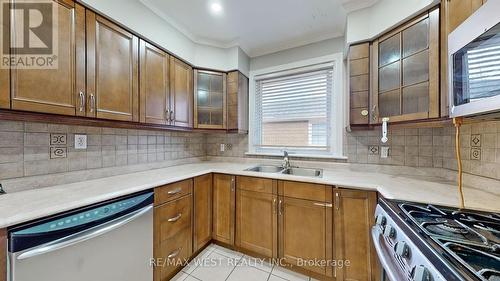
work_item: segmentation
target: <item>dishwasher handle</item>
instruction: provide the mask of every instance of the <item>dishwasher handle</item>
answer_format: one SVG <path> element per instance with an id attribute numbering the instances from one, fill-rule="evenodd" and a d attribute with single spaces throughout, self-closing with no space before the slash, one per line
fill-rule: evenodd
<path id="1" fill-rule="evenodd" d="M 18 260 L 26 259 L 64 248 L 93 238 L 104 234 L 120 227 L 144 215 L 153 209 L 152 204 L 129 213 L 123 216 L 86 230 L 61 238 L 57 240 L 28 249 L 17 256 Z"/>

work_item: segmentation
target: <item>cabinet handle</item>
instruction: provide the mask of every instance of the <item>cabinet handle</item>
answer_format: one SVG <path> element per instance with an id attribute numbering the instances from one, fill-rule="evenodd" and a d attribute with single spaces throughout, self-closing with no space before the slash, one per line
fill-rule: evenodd
<path id="1" fill-rule="evenodd" d="M 181 247 L 177 249 L 166 257 L 169 259 L 175 258 L 178 254 L 179 254 L 182 249 L 182 247 Z"/>
<path id="2" fill-rule="evenodd" d="M 282 200 L 280 199 L 278 203 L 278 215 L 282 215 L 283 211 L 282 213 Z"/>
<path id="3" fill-rule="evenodd" d="M 340 199 L 338 191 L 335 195 L 335 206 L 336 210 L 339 210 L 340 200 Z"/>
<path id="4" fill-rule="evenodd" d="M 91 93 L 90 96 L 90 112 L 94 112 L 95 106 L 95 98 L 94 94 Z"/>
<path id="5" fill-rule="evenodd" d="M 82 112 L 84 111 L 85 105 L 85 95 L 82 90 L 81 92 L 80 90 L 79 94 L 80 100 L 80 106 L 79 111 Z"/>
<path id="6" fill-rule="evenodd" d="M 182 214 L 183 213 L 179 213 L 178 215 L 169 219 L 168 218 L 168 222 L 175 222 L 181 218 Z"/>
<path id="7" fill-rule="evenodd" d="M 174 195 L 178 193 L 182 190 L 179 186 L 178 188 L 177 188 L 173 190 L 168 191 L 167 194 L 170 195 Z"/>
<path id="8" fill-rule="evenodd" d="M 332 208 L 333 206 L 333 204 L 331 203 L 313 203 L 314 205 L 319 206 Z"/>
<path id="9" fill-rule="evenodd" d="M 273 213 L 274 214 L 276 214 L 277 210 L 276 212 L 276 206 L 277 208 L 276 203 L 277 199 L 275 198 L 274 198 L 272 203 Z"/>
<path id="10" fill-rule="evenodd" d="M 167 122 L 170 122 L 170 110 L 168 109 L 166 109 L 166 114 L 165 118 Z"/>
<path id="11" fill-rule="evenodd" d="M 377 119 L 376 111 L 377 105 L 373 105 L 371 113 L 372 117 L 372 120 L 375 122 Z"/>
<path id="12" fill-rule="evenodd" d="M 170 120 L 168 121 L 172 122 L 176 120 L 174 118 L 173 114 L 174 116 L 174 111 L 172 110 L 171 109 L 170 113 L 169 117 L 170 115 Z"/>
<path id="13" fill-rule="evenodd" d="M 231 179 L 231 192 L 234 192 L 235 190 L 235 179 L 233 176 Z"/>

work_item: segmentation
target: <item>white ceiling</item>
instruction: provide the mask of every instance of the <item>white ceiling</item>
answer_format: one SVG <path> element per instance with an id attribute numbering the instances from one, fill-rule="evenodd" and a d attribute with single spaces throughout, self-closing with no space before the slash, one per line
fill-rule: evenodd
<path id="1" fill-rule="evenodd" d="M 347 12 L 371 5 L 378 0 L 139 0 L 145 5 L 195 42 L 223 48 L 239 46 L 251 57 L 258 56 L 331 38 L 343 36 L 344 32 Z M 219 15 L 213 15 L 210 11 L 209 7 L 212 1 L 217 1 L 223 5 L 223 12 Z"/>

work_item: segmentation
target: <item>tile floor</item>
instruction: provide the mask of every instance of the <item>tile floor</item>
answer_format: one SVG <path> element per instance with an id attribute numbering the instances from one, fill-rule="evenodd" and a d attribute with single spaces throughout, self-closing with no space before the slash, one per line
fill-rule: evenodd
<path id="1" fill-rule="evenodd" d="M 248 281 L 282 281 L 287 280 L 291 281 L 308 280 L 315 280 L 309 277 L 289 270 L 284 268 L 266 263 L 262 263 L 257 260 L 242 253 L 227 249 L 217 245 L 211 244 L 205 249 L 188 265 L 182 269 L 182 271 L 172 278 L 171 281 L 178 281 L 182 280 L 189 281 Z"/>

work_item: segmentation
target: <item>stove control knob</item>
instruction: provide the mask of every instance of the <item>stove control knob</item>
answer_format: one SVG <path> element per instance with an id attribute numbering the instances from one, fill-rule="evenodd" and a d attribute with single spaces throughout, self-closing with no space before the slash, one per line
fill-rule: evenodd
<path id="1" fill-rule="evenodd" d="M 407 243 L 403 241 L 399 241 L 401 242 L 397 242 L 395 246 L 395 250 L 396 254 L 404 258 L 408 258 L 410 254 L 410 249 Z"/>
<path id="2" fill-rule="evenodd" d="M 425 266 L 421 265 L 417 266 L 415 266 L 412 271 L 412 277 L 413 281 L 431 281 L 431 275 L 429 271 Z"/>
<path id="3" fill-rule="evenodd" d="M 376 216 L 376 225 L 383 226 L 381 227 L 385 226 L 387 221 L 385 216 L 380 214 Z"/>
<path id="4" fill-rule="evenodd" d="M 396 232 L 394 228 L 395 227 L 393 227 L 389 225 L 387 225 L 384 230 L 383 236 L 384 235 L 386 237 L 390 238 L 394 238 L 396 234 Z"/>

